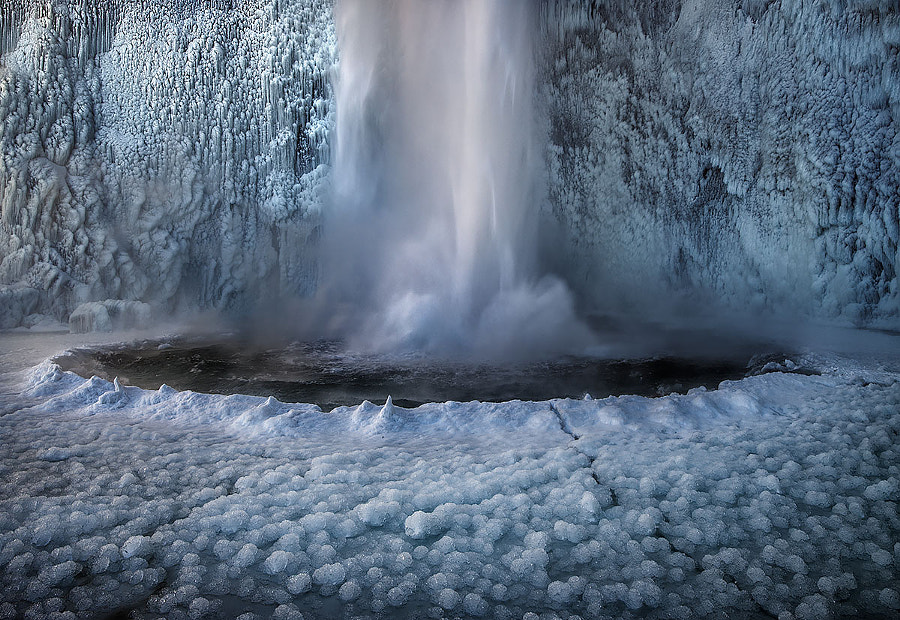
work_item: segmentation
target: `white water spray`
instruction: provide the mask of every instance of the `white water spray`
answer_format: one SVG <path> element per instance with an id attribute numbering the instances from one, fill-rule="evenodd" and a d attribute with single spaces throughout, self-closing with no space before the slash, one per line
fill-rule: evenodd
<path id="1" fill-rule="evenodd" d="M 380 351 L 415 350 L 453 354 L 521 355 L 558 353 L 584 341 L 584 331 L 574 318 L 570 294 L 559 280 L 540 276 L 536 263 L 541 170 L 540 152 L 535 142 L 533 52 L 534 27 L 531 3 L 517 0 L 389 0 L 338 0 L 335 10 L 340 56 L 334 207 L 326 234 L 329 253 L 325 266 L 325 293 L 352 306 L 353 344 Z"/>

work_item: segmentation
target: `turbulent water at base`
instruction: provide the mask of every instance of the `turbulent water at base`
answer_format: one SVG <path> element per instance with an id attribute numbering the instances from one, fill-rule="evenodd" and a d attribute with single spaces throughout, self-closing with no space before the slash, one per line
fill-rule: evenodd
<path id="1" fill-rule="evenodd" d="M 572 301 L 564 283 L 541 275 L 535 262 L 541 195 L 540 149 L 535 144 L 533 39 L 536 32 L 532 3 L 507 0 L 450 2 L 339 0 L 334 7 L 340 59 L 337 89 L 337 126 L 334 205 L 326 225 L 323 297 L 327 306 L 349 306 L 350 343 L 376 352 L 414 350 L 453 355 L 513 356 L 557 353 L 585 342 L 585 332 L 574 319 Z"/>

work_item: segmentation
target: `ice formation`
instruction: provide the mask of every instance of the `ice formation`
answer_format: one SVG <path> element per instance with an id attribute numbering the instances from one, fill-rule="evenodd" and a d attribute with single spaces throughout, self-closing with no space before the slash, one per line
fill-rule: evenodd
<path id="1" fill-rule="evenodd" d="M 816 620 L 832 617 L 891 617 L 900 609 L 898 500 L 900 471 L 895 437 L 900 429 L 900 374 L 895 337 L 888 357 L 807 356 L 798 362 L 822 375 L 770 373 L 680 395 L 498 403 L 434 403 L 413 409 L 367 403 L 323 413 L 316 407 L 254 397 L 143 390 L 65 373 L 49 361 L 33 369 L 22 383 L 4 373 L 0 423 L 0 618 L 93 618 L 132 612 L 136 618 L 441 618 L 552 619 L 774 617 Z"/>
<path id="2" fill-rule="evenodd" d="M 604 312 L 673 311 L 669 301 L 831 317 L 896 327 L 900 313 L 898 282 L 900 143 L 896 118 L 900 118 L 900 17 L 894 3 L 866 0 L 784 1 L 676 0 L 649 3 L 545 0 L 539 7 L 535 81 L 548 190 L 542 227 L 543 258 L 594 308 Z M 241 313 L 266 299 L 310 294 L 318 280 L 316 245 L 335 139 L 333 79 L 338 54 L 331 0 L 47 0 L 9 0 L 0 9 L 0 265 L 0 326 L 14 326 L 39 313 L 64 321 L 80 303 L 115 299 L 141 301 L 163 310 L 215 308 Z M 477 170 L 479 152 L 489 161 L 490 141 L 465 145 L 476 152 L 461 158 Z M 471 131 L 493 133 L 499 124 L 474 117 Z M 480 230 L 461 233 L 458 243 L 476 245 Z M 519 260 L 532 249 L 495 247 Z M 391 110 L 392 92 L 383 91 L 375 105 Z M 460 108 L 460 136 L 470 135 Z M 367 87 L 359 81 L 360 106 Z"/>
<path id="3" fill-rule="evenodd" d="M 304 293 L 314 285 L 313 262 L 308 256 L 322 202 L 319 194 L 329 158 L 327 135 L 334 120 L 329 74 L 335 55 L 330 1 L 291 2 L 204 0 L 106 0 L 37 2 L 13 0 L 0 9 L 0 198 L 3 207 L 0 239 L 0 296 L 13 302 L 0 309 L 0 327 L 14 326 L 30 313 L 49 314 L 64 322 L 80 303 L 108 300 L 143 301 L 165 311 L 201 307 L 247 309 L 261 300 Z"/>
<path id="4" fill-rule="evenodd" d="M 551 2 L 544 3 L 548 55 L 544 85 L 550 123 L 550 204 L 562 223 L 570 279 L 609 308 L 654 304 L 663 314 L 677 308 L 657 291 L 706 292 L 701 301 L 757 311 L 797 311 L 852 320 L 896 323 L 900 314 L 900 214 L 900 53 L 900 16 L 896 3 L 865 0 L 743 0 L 668 0 L 661 2 Z"/>
<path id="5" fill-rule="evenodd" d="M 101 332 L 119 331 L 143 327 L 151 322 L 151 310 L 148 304 L 134 301 L 107 300 L 103 302 L 89 302 L 79 305 L 69 317 L 69 328 L 72 333 Z"/>

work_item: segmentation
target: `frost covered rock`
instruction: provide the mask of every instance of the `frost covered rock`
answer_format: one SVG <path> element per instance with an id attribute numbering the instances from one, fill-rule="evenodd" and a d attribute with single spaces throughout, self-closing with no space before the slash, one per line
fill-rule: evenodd
<path id="1" fill-rule="evenodd" d="M 460 595 L 454 590 L 450 588 L 444 588 L 437 594 L 436 601 L 444 610 L 451 610 L 457 607 L 460 602 Z"/>
<path id="2" fill-rule="evenodd" d="M 415 539 L 420 539 L 436 535 L 444 529 L 444 525 L 440 515 L 433 513 L 428 513 L 421 511 L 417 511 L 405 519 L 405 530 L 408 537 Z"/>
<path id="3" fill-rule="evenodd" d="M 264 562 L 264 571 L 271 575 L 276 575 L 284 571 L 287 566 L 293 559 L 293 554 L 282 550 L 273 551 Z"/>
<path id="4" fill-rule="evenodd" d="M 257 559 L 259 551 L 256 545 L 248 543 L 241 547 L 241 548 L 232 560 L 234 565 L 239 568 L 245 568 L 255 563 Z"/>
<path id="5" fill-rule="evenodd" d="M 125 558 L 129 558 L 146 554 L 149 549 L 150 539 L 145 536 L 132 536 L 126 540 L 121 549 L 122 556 Z"/>
<path id="6" fill-rule="evenodd" d="M 488 609 L 488 604 L 478 593 L 468 593 L 463 600 L 463 608 L 466 613 L 471 616 L 478 617 L 484 616 Z"/>
<path id="7" fill-rule="evenodd" d="M 892 48 L 900 17 L 887 3 L 833 2 L 826 11 L 814 0 L 736 3 L 725 0 L 656 3 L 551 3 L 544 25 L 548 42 L 544 96 L 550 110 L 549 197 L 566 238 L 558 244 L 598 305 L 670 312 L 659 289 L 680 291 L 679 300 L 705 290 L 725 305 L 745 309 L 784 309 L 865 322 L 872 319 L 900 323 L 900 221 L 895 200 L 900 191 L 900 161 L 895 153 L 900 120 L 900 60 Z M 615 289 L 615 300 L 601 292 Z"/>
<path id="8" fill-rule="evenodd" d="M 106 332 L 148 327 L 151 319 L 151 310 L 148 304 L 134 301 L 107 300 L 100 302 L 90 302 L 79 305 L 69 317 L 69 328 L 72 333 Z"/>
<path id="9" fill-rule="evenodd" d="M 341 585 L 338 592 L 340 599 L 344 601 L 352 601 L 359 597 L 362 592 L 362 589 L 356 581 L 350 580 Z"/>
<path id="10" fill-rule="evenodd" d="M 287 581 L 287 588 L 290 593 L 295 595 L 305 593 L 311 589 L 312 579 L 308 573 L 301 573 L 290 577 Z"/>
<path id="11" fill-rule="evenodd" d="M 42 451 L 38 456 L 43 460 L 52 462 L 63 461 L 71 457 L 72 451 L 66 447 L 61 447 L 53 446 Z"/>
<path id="12" fill-rule="evenodd" d="M 344 582 L 346 572 L 343 566 L 339 563 L 327 564 L 315 570 L 313 574 L 312 578 L 315 583 L 320 585 L 337 586 Z"/>
<path id="13" fill-rule="evenodd" d="M 286 603 L 278 606 L 272 614 L 272 620 L 304 620 L 304 616 L 297 606 L 290 603 Z"/>
<path id="14" fill-rule="evenodd" d="M 889 609 L 894 610 L 900 610 L 900 593 L 895 589 L 885 588 L 879 592 L 878 600 L 883 605 Z"/>
<path id="15" fill-rule="evenodd" d="M 360 520 L 364 523 L 371 526 L 382 526 L 390 519 L 399 514 L 400 510 L 400 504 L 395 501 L 385 501 L 376 498 L 365 503 L 357 507 Z"/>
<path id="16" fill-rule="evenodd" d="M 30 287 L 22 287 L 0 286 L 0 329 L 12 328 L 23 324 L 25 319 L 34 312 L 38 305 L 40 298 L 40 291 Z"/>
<path id="17" fill-rule="evenodd" d="M 896 478 L 890 478 L 866 487 L 863 494 L 867 499 L 875 501 L 880 500 L 889 500 L 898 501 L 900 498 L 900 487 Z"/>
<path id="18" fill-rule="evenodd" d="M 210 601 L 203 597 L 197 597 L 190 602 L 189 607 L 189 615 L 192 620 L 202 618 L 210 613 L 212 609 L 212 605 Z"/>

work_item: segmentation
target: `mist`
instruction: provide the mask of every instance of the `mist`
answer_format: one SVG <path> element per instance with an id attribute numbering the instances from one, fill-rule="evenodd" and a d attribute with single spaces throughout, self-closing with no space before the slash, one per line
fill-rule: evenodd
<path id="1" fill-rule="evenodd" d="M 531 3 L 502 0 L 494 2 L 444 2 L 339 0 L 334 9 L 340 59 L 336 90 L 337 112 L 333 195 L 325 216 L 319 292 L 312 305 L 313 325 L 326 319 L 350 347 L 381 353 L 416 351 L 439 356 L 513 357 L 554 355 L 583 347 L 590 332 L 576 319 L 572 295 L 564 282 L 543 272 L 538 264 L 539 208 L 545 192 L 543 163 L 534 103 L 536 17 Z"/>

